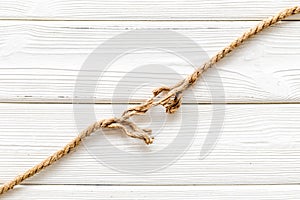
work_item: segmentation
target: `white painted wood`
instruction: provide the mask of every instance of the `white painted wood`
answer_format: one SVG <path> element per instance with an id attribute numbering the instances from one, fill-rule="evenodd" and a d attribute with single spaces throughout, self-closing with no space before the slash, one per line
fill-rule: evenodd
<path id="1" fill-rule="evenodd" d="M 300 165 L 299 152 L 300 104 L 285 104 L 300 102 L 300 68 L 299 64 L 300 46 L 299 21 L 287 21 L 274 27 L 249 41 L 231 56 L 220 62 L 217 69 L 211 70 L 205 74 L 205 80 L 197 84 L 195 88 L 185 94 L 184 103 L 192 103 L 192 105 L 184 105 L 177 115 L 164 119 L 163 109 L 156 109 L 145 117 L 134 119 L 145 128 L 150 124 L 155 133 L 159 133 L 153 145 L 146 147 L 142 141 L 134 140 L 114 131 L 105 132 L 111 144 L 122 150 L 134 154 L 147 154 L 154 152 L 164 161 L 172 155 L 156 153 L 167 146 L 177 136 L 179 127 L 186 127 L 186 130 L 180 132 L 186 139 L 189 133 L 196 129 L 196 135 L 189 149 L 175 162 L 160 170 L 150 173 L 132 174 L 116 170 L 95 159 L 83 145 L 75 152 L 40 174 L 25 182 L 26 186 L 17 187 L 16 191 L 2 197 L 6 199 L 61 199 L 197 199 L 201 198 L 206 199 L 299 199 Z M 211 56 L 249 28 L 257 23 L 249 20 L 261 20 L 287 7 L 299 4 L 299 1 L 252 0 L 240 1 L 227 0 L 221 1 L 184 1 L 180 0 L 166 1 L 132 0 L 128 1 L 62 0 L 49 1 L 45 0 L 0 0 L 0 102 L 16 102 L 0 104 L 0 183 L 7 181 L 42 160 L 74 137 L 78 131 L 74 119 L 73 104 L 46 104 L 50 103 L 71 103 L 77 74 L 88 55 L 99 45 L 112 37 L 129 30 L 146 29 L 173 30 L 190 38 L 198 44 Z M 181 78 L 162 74 L 162 69 L 145 75 L 130 72 L 131 67 L 146 64 L 160 64 L 174 69 L 183 77 L 192 71 L 191 65 L 162 51 L 136 51 L 113 63 L 111 70 L 99 83 L 96 90 L 95 103 L 125 103 L 112 105 L 104 104 L 95 106 L 97 119 L 120 114 L 129 102 L 140 102 L 148 97 L 154 85 L 141 83 L 173 84 Z M 222 110 L 226 112 L 223 128 L 214 150 L 203 160 L 199 159 L 200 152 L 210 126 L 220 124 L 220 119 L 211 119 L 214 110 L 218 116 L 222 115 Z M 116 85 L 125 74 L 143 78 L 125 82 L 124 88 L 128 86 L 139 89 L 131 95 L 124 89 L 114 97 Z M 210 91 L 215 90 L 219 95 L 220 89 L 216 71 L 220 75 L 226 96 L 225 100 L 219 96 L 212 98 Z M 106 149 L 112 145 L 103 145 L 98 133 L 86 141 L 86 145 L 102 145 Z M 206 105 L 195 105 L 195 103 L 212 103 L 210 101 L 232 103 L 258 103 L 260 104 Z M 86 119 L 91 113 L 87 110 L 79 112 L 83 118 L 80 122 L 83 127 L 93 120 Z M 173 43 L 186 52 L 194 53 L 198 51 L 188 46 L 180 45 L 180 40 Z M 108 154 L 111 159 L 127 160 L 118 153 Z M 300 20 L 299 14 L 287 20 Z M 144 163 L 129 163 L 142 168 Z M 180 123 L 182 118 L 190 120 L 184 124 Z M 92 71 L 89 75 L 92 79 L 95 75 Z M 282 103 L 280 104 L 262 104 L 260 103 Z M 194 114 L 199 113 L 199 120 Z"/>
<path id="2" fill-rule="evenodd" d="M 255 20 L 267 17 L 285 8 L 297 5 L 300 1 L 290 0 L 283 0 L 279 1 L 273 0 L 246 0 L 242 1 L 230 0 L 224 0 L 220 1 L 216 0 L 206 0 L 202 1 L 192 0 L 187 1 L 181 0 L 142 0 L 116 1 L 104 0 L 100 1 L 94 0 L 85 0 L 81 1 L 71 0 L 54 0 L 50 1 L 46 0 L 2 0 L 0 3 L 0 17 L 3 19 L 19 19 L 74 20 Z M 299 19 L 298 15 L 295 19 Z"/>
<path id="3" fill-rule="evenodd" d="M 102 200 L 113 199 L 117 200 L 122 199 L 143 199 L 147 200 L 188 199 L 219 199 L 230 200 L 235 199 L 250 200 L 254 199 L 271 200 L 279 200 L 286 199 L 284 200 L 300 199 L 299 185 L 277 186 L 278 185 L 258 186 L 179 186 L 101 186 L 67 186 L 63 185 L 55 186 L 50 185 L 44 186 L 29 185 L 27 186 L 18 187 L 15 192 L 9 193 L 2 197 L 8 200 L 30 199 L 31 200 L 51 200 L 55 197 L 63 200 L 68 199 L 75 199 L 73 200 L 85 199 L 89 200 L 96 199 Z"/>
<path id="4" fill-rule="evenodd" d="M 200 45 L 210 57 L 257 22 L 121 22 L 34 22 L 27 21 L 17 22 L 6 22 L 0 22 L 0 66 L 0 102 L 72 102 L 75 81 L 79 70 L 89 54 L 99 45 L 112 37 L 129 30 L 142 29 L 150 29 L 173 30 L 190 38 Z M 218 97 L 213 99 L 213 102 L 245 103 L 254 102 L 259 103 L 264 102 L 300 102 L 300 68 L 299 64 L 300 44 L 300 22 L 290 21 L 275 26 L 249 41 L 230 56 L 219 63 L 217 68 L 213 69 L 205 74 L 205 80 L 198 83 L 193 91 L 196 98 L 192 98 L 191 92 L 186 93 L 184 102 L 193 103 L 197 102 L 204 103 L 212 101 L 211 91 L 221 92 L 219 85 L 220 80 L 216 79 L 218 73 L 221 78 L 226 96 L 225 100 Z M 141 87 L 142 83 L 154 82 L 158 85 L 162 83 L 169 85 L 174 83 L 181 78 L 175 78 L 170 74 L 170 79 L 161 74 L 165 71 L 155 71 L 147 75 L 129 73 L 132 67 L 150 64 L 159 64 L 170 67 L 184 77 L 194 70 L 189 64 L 175 56 L 159 51 L 137 51 L 123 57 L 115 62 L 98 84 L 95 96 L 95 102 L 111 102 L 111 98 L 118 102 L 139 102 L 147 98 L 154 86 L 145 84 Z M 131 94 L 128 101 L 128 91 L 119 91 L 117 96 L 113 96 L 118 82 L 126 74 L 130 76 L 144 77 L 122 83 L 127 87 L 139 88 L 135 94 Z M 180 41 L 175 42 L 185 51 L 195 53 L 199 49 L 193 49 L 188 46 L 180 46 Z M 95 77 L 95 72 L 90 72 L 91 79 Z M 195 57 L 203 59 L 197 53 Z M 210 89 L 206 85 L 211 85 Z"/>
<path id="5" fill-rule="evenodd" d="M 275 105 L 267 104 L 265 105 L 226 105 L 226 113 L 222 131 L 214 150 L 204 159 L 200 160 L 200 153 L 203 142 L 206 137 L 210 126 L 218 124 L 221 120 L 212 120 L 212 111 L 225 109 L 211 105 L 186 105 L 175 115 L 167 119 L 166 123 L 162 125 L 165 115 L 161 109 L 157 109 L 149 115 L 135 119 L 141 127 L 147 127 L 150 123 L 152 128 L 157 135 L 154 144 L 147 146 L 141 141 L 127 137 L 120 133 L 115 131 L 106 132 L 106 137 L 111 141 L 111 145 L 104 145 L 99 134 L 91 137 L 86 144 L 90 146 L 96 145 L 105 149 L 113 145 L 123 151 L 132 153 L 133 156 L 146 155 L 164 148 L 179 134 L 183 134 L 184 138 L 188 137 L 193 128 L 192 124 L 197 124 L 196 134 L 191 146 L 177 161 L 160 170 L 149 173 L 136 174 L 120 172 L 123 168 L 116 170 L 108 166 L 105 160 L 97 161 L 82 145 L 78 150 L 45 171 L 26 182 L 32 184 L 123 184 L 153 185 L 218 184 L 290 184 L 299 183 L 300 179 L 300 143 L 300 104 L 285 104 Z M 37 163 L 72 139 L 78 133 L 74 119 L 72 105 L 68 104 L 0 104 L 0 182 L 6 181 Z M 104 118 L 113 116 L 111 105 L 96 105 L 96 112 L 97 118 Z M 108 158 L 120 160 L 125 158 L 114 152 L 108 152 Z M 168 159 L 172 154 L 155 153 L 162 159 Z M 144 163 L 125 163 L 142 168 Z M 87 118 L 88 111 L 81 111 L 82 118 Z M 185 126 L 186 131 L 182 132 L 178 131 L 180 126 Z M 84 126 L 90 123 L 83 120 L 79 122 Z M 181 125 L 182 118 L 190 121 Z M 199 119 L 194 115 L 199 112 Z M 152 116 L 152 122 L 149 122 Z"/>

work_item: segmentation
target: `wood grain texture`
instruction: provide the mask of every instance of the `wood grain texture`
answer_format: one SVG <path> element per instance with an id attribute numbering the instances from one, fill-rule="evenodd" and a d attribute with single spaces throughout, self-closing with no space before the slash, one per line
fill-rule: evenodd
<path id="1" fill-rule="evenodd" d="M 152 128 L 157 137 L 153 145 L 147 146 L 141 141 L 129 138 L 117 131 L 106 132 L 105 137 L 111 142 L 106 145 L 102 142 L 104 136 L 98 133 L 86 140 L 86 147 L 82 146 L 75 152 L 25 183 L 30 184 L 85 184 L 148 185 L 223 184 L 295 184 L 300 182 L 300 144 L 300 138 L 299 134 L 300 126 L 300 105 L 286 104 L 278 105 L 228 105 L 224 108 L 213 105 L 184 105 L 178 113 L 166 119 L 163 109 L 158 109 L 144 117 L 135 119 L 140 126 Z M 6 181 L 37 163 L 72 139 L 78 132 L 74 118 L 73 105 L 41 104 L 0 104 L 0 182 Z M 125 164 L 146 169 L 145 163 L 130 161 L 116 151 L 106 150 L 113 145 L 123 152 L 129 152 L 132 156 L 145 155 L 155 152 L 157 156 L 163 160 L 167 159 L 175 153 L 157 153 L 158 151 L 167 147 L 175 138 L 180 137 L 185 140 L 194 129 L 197 133 L 191 138 L 191 145 L 175 162 L 164 165 L 166 167 L 152 172 L 135 174 L 122 171 L 124 166 L 113 167 L 106 161 L 110 158 L 113 162 L 124 159 Z M 222 110 L 226 109 L 223 127 L 215 147 L 205 159 L 200 159 L 200 154 L 203 143 L 207 136 L 209 128 L 221 123 L 221 119 L 211 120 L 216 109 L 220 115 Z M 98 119 L 109 117 L 124 109 L 118 106 L 112 108 L 111 105 L 96 105 L 95 110 Z M 86 109 L 78 112 L 84 118 L 76 124 L 84 126 L 89 124 L 89 119 L 85 120 L 86 115 L 92 115 Z M 96 161 L 95 156 L 104 152 L 106 157 L 99 157 Z M 190 121 L 182 124 L 183 119 Z M 198 125 L 195 129 L 192 124 Z M 180 132 L 179 128 L 185 127 Z"/>
<path id="2" fill-rule="evenodd" d="M 154 129 L 156 139 L 153 145 L 145 147 L 143 142 L 129 138 L 117 131 L 98 132 L 87 140 L 78 150 L 45 171 L 29 180 L 12 192 L 5 195 L 4 199 L 149 199 L 299 199 L 300 167 L 300 81 L 300 67 L 298 62 L 300 53 L 300 15 L 292 17 L 250 40 L 233 54 L 218 64 L 217 68 L 210 70 L 196 86 L 185 94 L 184 105 L 176 115 L 167 117 L 163 110 L 158 107 L 142 118 L 133 118 L 140 126 Z M 270 16 L 283 9 L 300 3 L 293 0 L 249 0 L 241 1 L 153 0 L 105 1 L 87 0 L 1 0 L 0 5 L 0 183 L 7 181 L 40 161 L 64 145 L 78 133 L 78 126 L 83 127 L 92 122 L 92 112 L 83 105 L 74 115 L 73 101 L 76 78 L 89 54 L 99 45 L 125 31 L 147 29 L 151 37 L 151 30 L 175 31 L 195 41 L 203 50 L 187 45 L 181 40 L 166 40 L 199 60 L 199 65 L 206 59 L 204 53 L 211 56 L 260 20 Z M 101 104 L 94 107 L 96 119 L 118 115 L 131 103 L 140 102 L 147 98 L 154 87 L 162 84 L 171 85 L 192 72 L 193 66 L 172 54 L 157 49 L 134 51 L 121 57 L 113 63 L 98 83 L 94 96 L 83 96 Z M 111 145 L 134 156 L 155 153 L 160 160 L 166 160 L 179 151 L 158 153 L 178 137 L 186 140 L 194 130 L 196 134 L 191 139 L 191 146 L 175 161 L 154 172 L 135 174 L 123 172 L 124 166 L 146 168 L 145 163 L 128 161 L 120 152 L 108 151 Z M 215 147 L 205 159 L 199 159 L 210 128 L 222 124 L 222 130 Z M 137 66 L 161 64 L 164 68 L 143 74 L 132 70 Z M 104 159 L 95 159 L 96 153 L 107 152 L 105 159 L 125 161 L 115 169 Z M 134 43 L 135 40 L 116 41 L 106 55 L 114 54 L 121 42 Z M 98 71 L 88 71 L 87 79 L 96 79 Z M 109 140 L 110 144 L 103 144 L 104 136 Z M 234 103 L 204 105 L 200 103 Z M 166 69 L 176 70 L 176 76 L 170 72 Z M 123 77 L 130 77 L 121 82 Z M 225 98 L 221 95 L 224 89 Z"/>
<path id="3" fill-rule="evenodd" d="M 117 22 L 0 22 L 0 37 L 1 54 L 0 65 L 0 102 L 51 102 L 68 103 L 72 102 L 74 94 L 74 88 L 77 76 L 88 55 L 98 46 L 112 37 L 130 30 L 143 29 L 149 30 L 149 38 L 153 29 L 166 30 L 172 30 L 184 35 L 195 41 L 203 50 L 196 49 L 185 45 L 184 41 L 175 41 L 175 45 L 180 46 L 180 51 L 192 53 L 195 59 L 199 59 L 199 65 L 206 59 L 205 54 L 212 56 L 218 51 L 250 27 L 256 24 L 256 22 L 125 22 L 121 24 Z M 273 27 L 249 41 L 230 56 L 219 63 L 216 67 L 205 74 L 204 79 L 199 82 L 193 90 L 186 93 L 184 103 L 201 103 L 218 102 L 237 103 L 300 102 L 299 64 L 300 44 L 300 22 L 292 21 L 282 23 Z M 112 64 L 102 78 L 98 82 L 95 95 L 87 98 L 93 98 L 99 103 L 115 101 L 123 103 L 132 102 L 139 102 L 147 98 L 154 87 L 163 84 L 169 85 L 173 84 L 193 71 L 193 67 L 187 62 L 172 54 L 157 50 L 151 51 L 144 50 L 133 52 L 124 56 Z M 150 71 L 147 75 L 131 71 L 136 67 L 150 64 L 158 64 L 163 66 L 161 70 Z M 86 75 L 88 79 L 95 79 L 98 75 L 92 71 Z M 134 93 L 129 93 L 121 87 L 128 88 L 134 88 Z M 166 71 L 166 67 L 175 71 L 177 76 Z M 122 86 L 118 86 L 123 77 L 132 77 L 122 82 Z M 109 50 L 107 54 L 115 53 L 116 47 Z M 226 99 L 219 96 L 224 89 Z M 115 41 L 117 47 L 122 41 Z M 134 42 L 133 40 L 124 41 L 123 42 Z M 217 94 L 212 99 L 212 93 Z M 220 80 L 224 85 L 219 86 Z"/>
<path id="4" fill-rule="evenodd" d="M 285 8 L 297 5 L 300 1 L 290 0 L 283 0 L 279 1 L 273 0 L 246 0 L 242 1 L 228 0 L 219 1 L 215 0 L 212 1 L 208 0 L 201 1 L 193 0 L 186 1 L 182 0 L 169 1 L 171 0 L 146 0 L 112 1 L 106 0 L 102 1 L 92 0 L 84 0 L 80 1 L 72 0 L 27 0 L 23 1 L 19 0 L 4 0 L 0 2 L 0 17 L 3 19 L 32 19 L 55 20 L 260 20 Z M 296 19 L 300 19 L 297 15 Z"/>
<path id="5" fill-rule="evenodd" d="M 110 199 L 114 200 L 125 199 L 165 200 L 170 199 L 180 200 L 178 199 L 193 199 L 198 200 L 199 198 L 211 200 L 212 199 L 219 199 L 230 200 L 234 199 L 249 200 L 255 199 L 266 200 L 281 200 L 283 199 L 288 200 L 297 199 L 300 197 L 299 186 L 295 185 L 287 186 L 211 186 L 171 186 L 173 187 L 167 186 L 75 186 L 67 186 L 63 185 L 55 186 L 35 186 L 31 185 L 19 188 L 18 187 L 14 193 L 10 193 L 4 196 L 7 200 L 31 199 L 29 200 L 51 200 L 55 197 L 63 200 L 68 199 L 72 199 L 76 200 L 83 199 L 90 200 L 94 199 L 105 200 Z"/>

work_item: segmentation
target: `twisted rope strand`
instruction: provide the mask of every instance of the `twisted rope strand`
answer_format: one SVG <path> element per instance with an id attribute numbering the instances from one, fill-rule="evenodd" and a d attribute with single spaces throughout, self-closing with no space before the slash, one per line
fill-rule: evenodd
<path id="1" fill-rule="evenodd" d="M 154 138 L 151 135 L 151 130 L 147 129 L 141 129 L 128 119 L 135 115 L 141 115 L 147 112 L 151 108 L 160 105 L 165 106 L 167 114 L 176 112 L 181 105 L 184 90 L 188 89 L 191 85 L 195 84 L 201 75 L 219 61 L 239 46 L 245 41 L 268 27 L 292 15 L 300 13 L 300 6 L 296 6 L 284 10 L 273 16 L 262 21 L 257 25 L 246 32 L 220 51 L 214 56 L 186 78 L 170 88 L 165 86 L 155 89 L 153 92 L 153 96 L 144 103 L 129 109 L 124 112 L 121 117 L 101 120 L 92 124 L 84 130 L 70 142 L 62 148 L 47 158 L 43 161 L 0 187 L 0 195 L 5 193 L 21 183 L 25 180 L 33 176 L 54 163 L 73 151 L 82 141 L 82 140 L 101 128 L 110 128 L 121 129 L 126 134 L 131 137 L 144 140 L 146 144 L 151 144 Z"/>

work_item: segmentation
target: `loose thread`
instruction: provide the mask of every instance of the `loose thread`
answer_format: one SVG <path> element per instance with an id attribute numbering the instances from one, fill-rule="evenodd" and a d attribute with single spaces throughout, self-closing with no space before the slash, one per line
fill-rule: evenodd
<path id="1" fill-rule="evenodd" d="M 167 113 L 173 113 L 177 111 L 181 105 L 182 102 L 183 92 L 191 86 L 195 84 L 199 78 L 203 73 L 214 65 L 239 46 L 246 40 L 272 25 L 292 15 L 300 13 L 300 6 L 294 6 L 296 7 L 289 8 L 282 11 L 277 14 L 262 21 L 254 27 L 250 29 L 227 46 L 224 48 L 190 75 L 172 87 L 163 86 L 158 88 L 153 91 L 153 96 L 144 103 L 129 109 L 124 112 L 121 117 L 105 119 L 92 124 L 84 130 L 75 138 L 61 149 L 50 156 L 40 163 L 31 168 L 24 173 L 16 177 L 12 180 L 6 183 L 0 187 L 0 196 L 21 183 L 25 180 L 33 176 L 54 163 L 73 151 L 78 146 L 79 146 L 83 139 L 89 136 L 94 132 L 102 128 L 112 128 L 121 130 L 130 137 L 136 138 L 144 140 L 146 144 L 151 144 L 154 138 L 151 135 L 152 130 L 139 128 L 136 124 L 129 120 L 132 116 L 145 114 L 150 108 L 160 105 L 164 106 Z"/>

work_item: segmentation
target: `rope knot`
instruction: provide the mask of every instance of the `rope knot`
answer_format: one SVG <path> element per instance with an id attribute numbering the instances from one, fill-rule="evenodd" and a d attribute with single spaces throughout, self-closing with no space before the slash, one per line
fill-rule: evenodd
<path id="1" fill-rule="evenodd" d="M 153 94 L 155 97 L 162 93 L 166 93 L 165 97 L 164 97 L 157 103 L 165 107 L 166 111 L 166 112 L 171 114 L 176 112 L 179 108 L 181 106 L 183 94 L 182 95 L 182 91 L 178 90 L 178 87 L 171 88 L 164 86 L 162 87 L 160 87 L 153 90 Z"/>
<path id="2" fill-rule="evenodd" d="M 167 113 L 171 114 L 176 112 L 180 107 L 182 102 L 182 98 L 183 96 L 182 92 L 178 92 L 176 93 L 160 102 L 161 105 L 165 107 Z"/>

